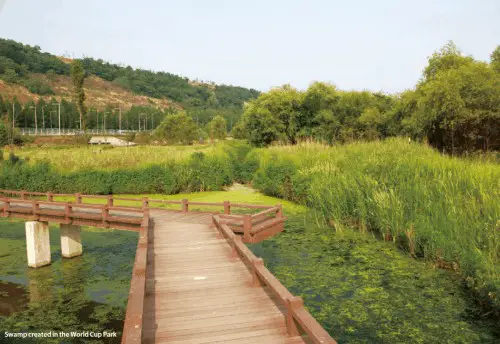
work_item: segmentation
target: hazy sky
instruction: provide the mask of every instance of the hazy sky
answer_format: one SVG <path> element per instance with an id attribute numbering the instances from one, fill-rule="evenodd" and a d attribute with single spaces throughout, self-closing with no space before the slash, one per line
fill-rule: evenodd
<path id="1" fill-rule="evenodd" d="M 482 60 L 489 60 L 489 55 L 500 42 L 500 0 L 421 0 L 417 1 L 387 0 L 370 1 L 354 0 L 266 0 L 241 1 L 233 0 L 184 0 L 180 1 L 160 0 L 0 0 L 0 37 L 14 39 L 30 45 L 38 45 L 45 51 L 77 57 L 88 56 L 142 68 L 179 74 L 194 79 L 244 86 L 264 90 L 287 83 L 302 89 L 315 80 L 332 82 L 342 89 L 368 89 L 374 91 L 398 92 L 413 87 L 419 78 L 429 56 L 449 40 L 453 40 L 463 52 Z"/>

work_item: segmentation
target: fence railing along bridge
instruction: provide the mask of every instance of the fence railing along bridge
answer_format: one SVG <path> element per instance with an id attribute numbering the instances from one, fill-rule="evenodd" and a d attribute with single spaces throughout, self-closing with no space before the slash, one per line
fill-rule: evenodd
<path id="1" fill-rule="evenodd" d="M 285 218 L 281 205 L 272 206 L 226 202 L 212 203 L 191 201 L 187 199 L 177 200 L 125 197 L 114 195 L 59 194 L 9 190 L 0 190 L 0 216 L 28 220 L 26 228 L 28 260 L 36 263 L 32 267 L 47 265 L 47 257 L 40 259 L 41 252 L 35 250 L 30 254 L 30 244 L 38 248 L 48 244 L 48 229 L 42 225 L 37 231 L 32 224 L 59 223 L 67 232 L 61 231 L 61 245 L 64 258 L 82 254 L 81 243 L 78 226 L 84 225 L 102 228 L 112 228 L 137 231 L 139 235 L 132 275 L 122 338 L 122 343 L 210 343 L 214 342 L 235 343 L 336 343 L 306 309 L 301 298 L 292 295 L 265 266 L 263 260 L 255 256 L 245 243 L 257 243 L 284 230 Z M 50 265 L 50 246 L 48 261 Z"/>

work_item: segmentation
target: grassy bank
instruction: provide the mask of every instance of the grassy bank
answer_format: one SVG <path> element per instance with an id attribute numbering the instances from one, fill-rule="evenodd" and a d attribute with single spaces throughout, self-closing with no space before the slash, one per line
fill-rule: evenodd
<path id="1" fill-rule="evenodd" d="M 202 152 L 208 155 L 213 155 L 216 148 L 210 145 L 192 146 L 145 146 L 123 147 L 115 147 L 104 145 L 87 146 L 58 146 L 39 148 L 29 147 L 12 150 L 5 150 L 4 155 L 4 159 L 8 159 L 11 152 L 20 157 L 27 160 L 29 164 L 34 165 L 38 163 L 47 163 L 56 170 L 64 173 L 86 170 L 92 170 L 109 171 L 122 169 L 141 168 L 149 166 L 153 164 L 167 166 L 175 162 L 183 162 L 193 153 L 198 152 Z"/>
<path id="2" fill-rule="evenodd" d="M 356 227 L 361 231 L 372 230 L 393 241 L 412 255 L 431 259 L 439 266 L 455 269 L 465 277 L 468 284 L 478 292 L 483 300 L 488 300 L 497 310 L 500 305 L 500 233 L 499 229 L 500 209 L 500 166 L 492 163 L 482 163 L 443 156 L 431 149 L 422 145 L 409 143 L 399 139 L 384 142 L 360 143 L 335 147 L 328 147 L 312 144 L 278 147 L 255 151 L 247 159 L 249 166 L 258 162 L 258 169 L 253 176 L 253 185 L 266 194 L 300 202 L 320 211 L 327 222 L 340 233 L 348 227 Z"/>
<path id="3" fill-rule="evenodd" d="M 90 194 L 156 193 L 173 194 L 177 193 L 210 190 L 220 190 L 225 186 L 231 184 L 234 178 L 233 156 L 237 149 L 220 145 L 199 148 L 185 147 L 87 148 L 68 148 L 62 149 L 52 148 L 36 151 L 28 150 L 19 152 L 20 160 L 9 158 L 1 164 L 0 188 L 46 192 L 72 193 L 79 192 Z"/>

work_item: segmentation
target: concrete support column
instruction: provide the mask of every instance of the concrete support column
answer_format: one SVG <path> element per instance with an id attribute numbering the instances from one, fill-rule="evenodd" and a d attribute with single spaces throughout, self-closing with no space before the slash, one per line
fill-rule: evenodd
<path id="1" fill-rule="evenodd" d="M 42 267 L 51 263 L 50 243 L 48 223 L 35 221 L 30 221 L 25 223 L 26 241 L 27 250 L 28 266 L 34 268 Z"/>
<path id="2" fill-rule="evenodd" d="M 70 258 L 82 255 L 83 250 L 82 249 L 80 230 L 80 226 L 78 226 L 67 224 L 60 224 L 61 238 L 61 244 L 62 256 L 65 258 Z"/>

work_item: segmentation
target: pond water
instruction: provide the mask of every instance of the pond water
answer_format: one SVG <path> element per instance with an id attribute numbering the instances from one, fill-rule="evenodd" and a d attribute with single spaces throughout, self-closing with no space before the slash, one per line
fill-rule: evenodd
<path id="1" fill-rule="evenodd" d="M 428 263 L 410 258 L 392 244 L 381 241 L 368 234 L 351 231 L 336 233 L 314 216 L 305 216 L 302 208 L 285 203 L 285 212 L 288 218 L 285 232 L 271 239 L 249 247 L 259 256 L 263 257 L 266 265 L 293 294 L 302 296 L 308 309 L 339 343 L 500 343 L 500 323 L 484 314 L 472 301 L 471 296 L 462 286 L 461 281 L 451 272 L 434 268 Z M 122 329 L 138 234 L 131 232 L 84 228 L 81 235 L 85 250 L 83 256 L 67 260 L 61 258 L 59 229 L 51 228 L 52 265 L 38 269 L 27 268 L 24 223 L 5 221 L 0 221 L 0 343 L 119 343 Z M 13 340 L 3 338 L 3 331 L 15 332 L 72 331 L 116 332 L 118 336 L 116 340 L 74 339 Z M 275 204 L 279 200 L 271 199 L 269 204 Z"/>
<path id="2" fill-rule="evenodd" d="M 471 300 L 471 296 L 463 287 L 456 274 L 446 270 L 436 269 L 429 263 L 413 259 L 390 243 L 384 242 L 370 235 L 352 231 L 336 233 L 315 217 L 288 213 L 286 231 L 272 239 L 250 246 L 253 252 L 264 259 L 266 265 L 293 294 L 301 296 L 310 312 L 339 343 L 489 343 L 500 343 L 500 324 L 498 320 L 488 318 Z"/>
<path id="3" fill-rule="evenodd" d="M 132 232 L 87 228 L 82 229 L 82 240 L 85 253 L 80 257 L 65 260 L 61 257 L 59 228 L 51 226 L 50 235 L 52 264 L 43 268 L 33 269 L 27 267 L 24 222 L 1 220 L 0 225 L 0 342 L 13 343 L 120 343 L 122 329 L 137 241 L 137 233 Z M 98 333 L 106 332 L 118 334 L 116 339 L 57 338 L 29 339 L 4 338 L 4 331 L 13 332 L 46 332 L 50 331 L 77 332 L 88 331 Z"/>

